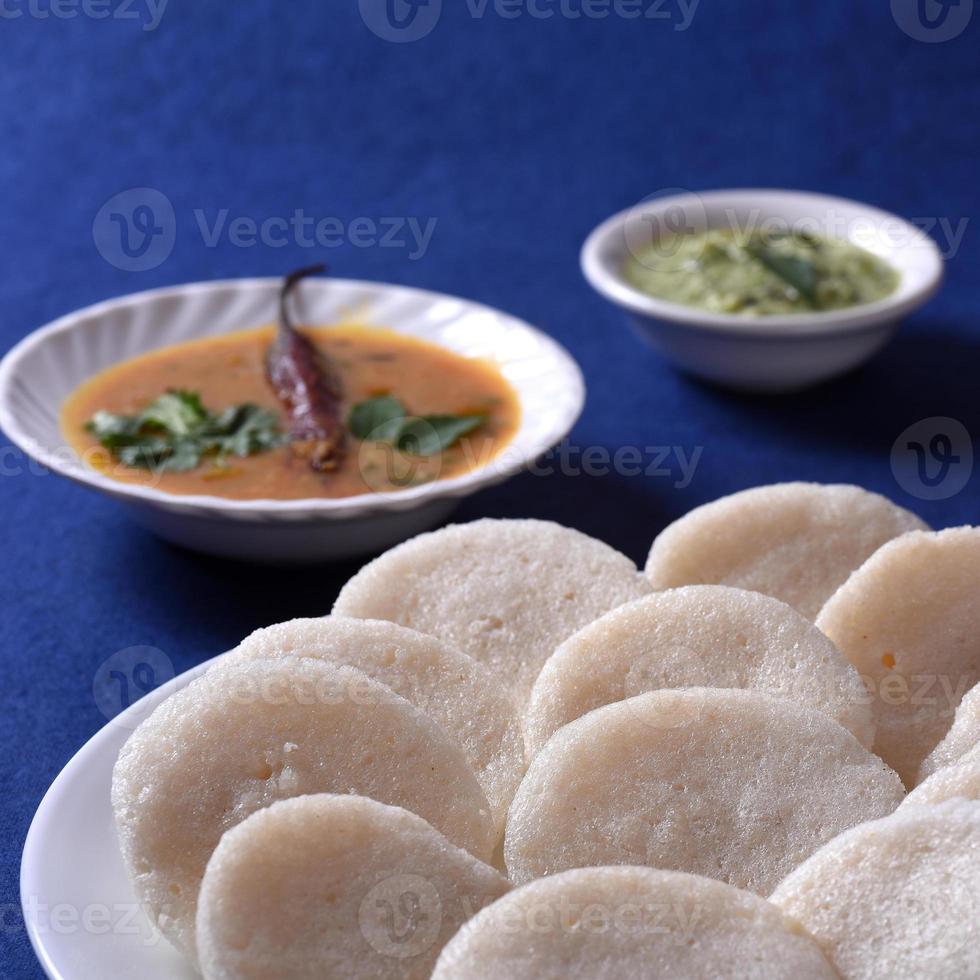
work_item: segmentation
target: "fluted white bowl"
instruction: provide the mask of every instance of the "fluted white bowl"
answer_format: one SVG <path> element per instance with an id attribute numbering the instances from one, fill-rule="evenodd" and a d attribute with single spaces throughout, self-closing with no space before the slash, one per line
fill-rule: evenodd
<path id="1" fill-rule="evenodd" d="M 87 466 L 67 445 L 58 423 L 62 402 L 80 383 L 113 364 L 162 347 L 275 322 L 281 280 L 269 278 L 191 284 L 134 294 L 80 310 L 35 331 L 11 350 L 0 363 L 0 426 L 17 446 L 48 469 L 121 501 L 134 519 L 163 538 L 192 549 L 227 557 L 282 563 L 322 561 L 375 552 L 444 521 L 460 498 L 514 475 L 566 436 L 584 405 L 585 389 L 581 372 L 568 352 L 543 332 L 503 312 L 459 298 L 396 285 L 337 279 L 308 280 L 297 299 L 302 322 L 326 325 L 339 320 L 386 328 L 435 343 L 462 356 L 492 360 L 517 393 L 521 410 L 520 426 L 511 442 L 493 460 L 462 475 L 388 493 L 371 493 L 343 499 L 233 500 L 207 495 L 177 496 L 151 487 L 119 482 Z"/>

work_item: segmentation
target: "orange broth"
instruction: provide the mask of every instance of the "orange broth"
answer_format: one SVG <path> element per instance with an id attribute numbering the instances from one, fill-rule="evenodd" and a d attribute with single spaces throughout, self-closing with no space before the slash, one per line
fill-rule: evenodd
<path id="1" fill-rule="evenodd" d="M 176 495 L 203 494 L 234 499 L 342 498 L 372 492 L 386 492 L 459 475 L 490 462 L 512 438 L 521 420 L 517 395 L 492 362 L 467 358 L 433 344 L 382 329 L 344 326 L 308 329 L 308 334 L 331 359 L 343 384 L 344 418 L 352 405 L 386 393 L 400 400 L 410 415 L 486 415 L 488 421 L 440 454 L 426 457 L 397 452 L 388 444 L 360 442 L 348 433 L 347 452 L 337 470 L 319 474 L 284 446 L 243 458 L 205 459 L 196 469 L 185 472 L 159 472 L 125 466 L 113 457 L 84 426 L 99 410 L 133 416 L 170 388 L 196 391 L 207 408 L 216 413 L 234 404 L 253 403 L 277 413 L 283 431 L 288 427 L 285 414 L 265 378 L 264 357 L 276 329 L 268 327 L 182 343 L 119 363 L 83 383 L 64 403 L 60 422 L 65 439 L 87 464 L 119 481 L 149 485 Z"/>

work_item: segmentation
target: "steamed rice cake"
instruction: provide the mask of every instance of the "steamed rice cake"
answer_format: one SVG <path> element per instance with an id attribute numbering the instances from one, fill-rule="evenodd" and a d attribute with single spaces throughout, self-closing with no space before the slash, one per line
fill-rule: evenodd
<path id="1" fill-rule="evenodd" d="M 919 518 L 879 495 L 855 486 L 795 482 L 758 487 L 727 496 L 693 510 L 663 530 L 653 543 L 645 570 L 655 590 L 693 584 L 723 584 L 768 594 L 787 603 L 812 620 L 825 602 L 859 565 L 886 542 L 906 532 L 927 528 Z"/>
<path id="2" fill-rule="evenodd" d="M 566 871 L 513 890 L 472 918 L 442 951 L 431 980 L 658 980 L 669 977 L 697 980 L 737 977 L 741 980 L 837 980 L 837 975 L 818 947 L 799 925 L 763 898 L 704 877 L 640 867 L 601 867 Z"/>
<path id="3" fill-rule="evenodd" d="M 356 793 L 417 812 L 453 842 L 486 861 L 491 856 L 496 835 L 486 798 L 460 749 L 434 721 L 393 692 L 355 670 L 318 661 L 300 659 L 220 664 L 161 704 L 134 732 L 122 749 L 113 773 L 112 803 L 124 861 L 139 898 L 167 938 L 194 959 L 194 921 L 198 889 L 208 859 L 224 832 L 277 800 L 313 793 Z"/>
<path id="4" fill-rule="evenodd" d="M 869 698 L 857 671 L 812 623 L 783 602 L 764 595 L 724 586 L 687 586 L 647 596 L 609 612 L 565 641 L 545 664 L 534 687 L 525 717 L 525 736 L 531 758 L 560 727 L 598 707 L 652 690 L 691 687 L 752 688 L 795 699 L 822 710 L 849 730 L 869 749 L 875 732 Z"/>
<path id="5" fill-rule="evenodd" d="M 934 532 L 914 532 L 888 543 L 866 561 L 828 601 L 816 622 L 864 677 L 873 694 L 878 722 L 874 750 L 903 777 L 909 787 L 915 784 L 921 764 L 948 732 L 956 709 L 965 694 L 980 680 L 980 528 L 963 527 Z"/>
<path id="6" fill-rule="evenodd" d="M 920 766 L 918 777 L 919 782 L 943 767 L 953 764 L 980 745 L 980 685 L 974 685 L 960 703 L 955 712 L 952 725 L 940 743 L 933 749 Z"/>
<path id="7" fill-rule="evenodd" d="M 332 611 L 336 615 L 388 620 L 430 634 L 480 661 L 493 671 L 498 683 L 513 692 L 518 711 L 522 709 L 544 661 L 564 639 L 608 610 L 650 592 L 650 587 L 628 558 L 603 543 L 574 530 L 541 520 L 483 520 L 426 533 L 399 545 L 365 566 L 342 590 Z"/>
<path id="8" fill-rule="evenodd" d="M 771 899 L 812 934 L 845 980 L 976 980 L 980 975 L 980 944 L 977 931 L 980 915 L 980 803 L 959 800 L 930 807 L 910 807 L 883 819 L 864 823 L 835 838 L 787 877 L 774 892 Z"/>
<path id="9" fill-rule="evenodd" d="M 281 657 L 309 657 L 359 669 L 374 680 L 386 685 L 435 720 L 461 748 L 487 796 L 500 834 L 508 807 L 524 771 L 524 747 L 520 724 L 509 696 L 503 692 L 488 669 L 470 657 L 448 647 L 435 638 L 388 622 L 335 617 L 299 619 L 255 631 L 229 656 L 242 659 L 273 659 Z"/>
<path id="10" fill-rule="evenodd" d="M 951 765 L 935 771 L 911 791 L 899 809 L 909 806 L 920 805 L 932 805 L 953 799 L 960 798 L 976 801 L 980 799 L 980 743 Z"/>
<path id="11" fill-rule="evenodd" d="M 207 980 L 318 980 L 339 976 L 349 980 L 427 980 L 440 949 L 469 916 L 505 893 L 511 887 L 503 876 L 455 846 L 417 815 L 358 796 L 312 795 L 281 801 L 253 814 L 225 833 L 206 866 L 196 917 L 201 970 Z"/>
<path id="12" fill-rule="evenodd" d="M 899 778 L 843 728 L 821 712 L 801 704 L 754 691 L 714 689 L 657 691 L 599 708 L 559 730 L 533 760 L 510 808 L 503 853 L 510 878 L 519 883 L 577 867 L 625 864 L 702 874 L 764 895 L 791 869 L 842 829 L 895 810 L 904 795 Z"/>

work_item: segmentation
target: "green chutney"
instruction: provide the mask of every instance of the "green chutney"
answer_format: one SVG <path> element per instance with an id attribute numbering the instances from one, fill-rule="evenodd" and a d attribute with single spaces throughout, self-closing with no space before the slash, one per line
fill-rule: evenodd
<path id="1" fill-rule="evenodd" d="M 699 233 L 664 236 L 630 257 L 623 272 L 628 284 L 653 297 L 713 312 L 754 316 L 819 312 L 850 307 L 883 299 L 896 289 L 900 278 L 896 270 L 868 251 L 845 240 L 827 238 L 803 232 L 738 232 L 722 228 Z"/>

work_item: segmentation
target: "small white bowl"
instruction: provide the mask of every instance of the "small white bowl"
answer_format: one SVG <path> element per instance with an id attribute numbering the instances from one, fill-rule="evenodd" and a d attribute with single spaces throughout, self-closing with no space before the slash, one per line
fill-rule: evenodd
<path id="1" fill-rule="evenodd" d="M 518 394 L 522 416 L 517 434 L 495 459 L 463 475 L 393 492 L 338 499 L 266 500 L 230 500 L 212 496 L 176 496 L 153 488 L 118 482 L 85 465 L 67 445 L 58 425 L 62 401 L 83 381 L 113 364 L 164 346 L 275 322 L 280 279 L 249 279 L 192 284 L 135 294 L 74 312 L 31 334 L 9 352 L 0 365 L 0 426 L 19 448 L 51 470 L 121 501 L 134 519 L 163 538 L 192 549 L 226 557 L 280 563 L 300 563 L 339 559 L 378 551 L 442 522 L 461 498 L 510 477 L 568 434 L 584 406 L 585 388 L 580 370 L 569 354 L 546 334 L 505 313 L 458 298 L 390 284 L 331 279 L 305 281 L 297 299 L 302 322 L 327 325 L 340 321 L 383 327 L 431 342 L 465 356 L 493 361 Z"/>
<path id="2" fill-rule="evenodd" d="M 846 372 L 870 358 L 893 336 L 903 317 L 926 302 L 938 289 L 943 279 L 943 262 L 936 244 L 918 228 L 894 215 L 850 200 L 818 194 L 782 190 L 748 189 L 681 194 L 649 200 L 611 217 L 594 230 L 582 248 L 581 265 L 585 277 L 597 291 L 627 313 L 640 334 L 666 358 L 685 371 L 724 386 L 746 391 L 781 392 L 803 388 Z M 715 313 L 654 298 L 626 283 L 622 272 L 630 253 L 653 239 L 657 229 L 695 231 L 717 228 L 757 228 L 766 223 L 852 241 L 889 263 L 901 276 L 896 290 L 883 300 L 839 310 L 795 315 L 746 316 Z"/>

